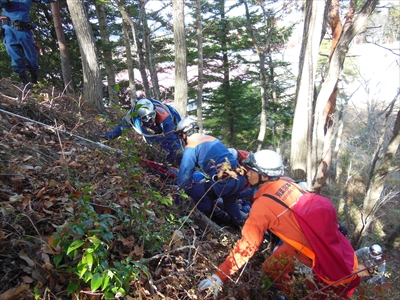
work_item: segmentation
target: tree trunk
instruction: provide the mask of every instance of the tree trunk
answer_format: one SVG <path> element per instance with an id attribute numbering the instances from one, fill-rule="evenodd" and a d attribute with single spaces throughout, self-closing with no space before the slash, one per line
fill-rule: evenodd
<path id="1" fill-rule="evenodd" d="M 342 176 L 343 170 L 341 162 L 338 161 L 338 157 L 341 149 L 343 133 L 345 113 L 347 108 L 348 103 L 347 99 L 344 104 L 340 109 L 338 112 L 337 129 L 335 147 L 332 154 L 332 161 L 336 161 L 336 164 L 334 170 L 335 181 L 338 182 Z"/>
<path id="2" fill-rule="evenodd" d="M 267 122 L 267 116 L 268 100 L 266 82 L 266 76 L 265 71 L 266 73 L 265 64 L 265 57 L 264 53 L 260 52 L 259 53 L 258 55 L 260 60 L 259 65 L 260 86 L 261 94 L 261 106 L 260 123 L 260 127 L 259 132 L 256 143 L 256 151 L 257 151 L 261 150 L 265 136 L 266 132 Z"/>
<path id="3" fill-rule="evenodd" d="M 110 46 L 109 34 L 107 29 L 108 25 L 107 26 L 106 16 L 103 4 L 99 4 L 99 2 L 96 2 L 95 5 L 99 23 L 100 35 L 101 35 L 102 47 L 103 58 L 105 66 L 107 78 L 108 88 L 107 87 L 108 92 L 109 100 L 108 104 L 114 106 L 119 104 L 119 100 L 115 91 L 115 85 L 116 85 L 114 68 L 113 65 L 113 61 L 112 52 Z"/>
<path id="4" fill-rule="evenodd" d="M 123 20 L 123 24 L 124 42 L 126 50 L 126 56 L 128 73 L 129 81 L 129 85 L 131 102 L 131 106 L 135 105 L 137 99 L 135 82 L 134 71 L 133 61 L 132 56 L 130 39 L 129 34 L 128 26 L 125 20 Z"/>
<path id="5" fill-rule="evenodd" d="M 141 15 L 141 18 L 143 30 L 143 39 L 145 46 L 145 50 L 147 58 L 148 63 L 148 67 L 150 74 L 152 85 L 153 90 L 154 98 L 160 100 L 160 91 L 157 73 L 156 67 L 156 63 L 154 60 L 154 56 L 152 50 L 150 34 L 147 22 L 147 17 L 145 7 L 147 0 L 140 0 L 140 7 L 139 11 Z"/>
<path id="6" fill-rule="evenodd" d="M 61 15 L 60 10 L 60 6 L 58 2 L 53 2 L 55 3 L 51 3 L 51 7 L 53 18 L 54 25 L 57 37 L 57 39 L 60 51 L 61 66 L 62 74 L 63 81 L 65 89 L 68 95 L 74 96 L 74 86 L 72 78 L 72 71 L 68 53 L 68 49 L 66 43 L 65 35 L 62 26 Z"/>
<path id="7" fill-rule="evenodd" d="M 220 38 L 222 54 L 222 70 L 223 76 L 221 88 L 223 89 L 223 92 L 225 101 L 224 105 L 227 117 L 227 123 L 228 131 L 226 135 L 228 145 L 232 145 L 234 143 L 233 139 L 234 137 L 234 118 L 232 104 L 232 97 L 230 91 L 231 86 L 230 83 L 230 66 L 228 52 L 228 43 L 229 29 L 227 25 L 225 10 L 225 0 L 220 0 L 219 3 L 220 9 L 221 31 Z"/>
<path id="8" fill-rule="evenodd" d="M 392 198 L 382 194 L 386 178 L 388 174 L 399 169 L 398 165 L 393 163 L 393 158 L 395 158 L 397 152 L 400 144 L 400 109 L 397 113 L 392 136 L 385 152 L 382 146 L 383 141 L 387 127 L 387 121 L 400 94 L 400 90 L 390 105 L 385 121 L 382 127 L 381 136 L 371 164 L 367 186 L 368 189 L 363 201 L 363 205 L 361 209 L 361 214 L 351 241 L 353 246 L 358 248 L 361 244 L 363 238 L 367 232 L 370 225 L 374 220 L 376 213 L 384 203 Z M 378 158 L 383 156 L 381 164 L 377 167 L 378 159 Z"/>
<path id="9" fill-rule="evenodd" d="M 335 91 L 340 74 L 342 70 L 345 57 L 351 42 L 356 35 L 362 31 L 365 22 L 376 6 L 378 0 L 367 0 L 363 7 L 351 25 L 347 26 L 346 29 L 339 40 L 330 61 L 328 73 L 319 93 L 315 108 L 313 130 L 313 142 L 312 157 L 319 159 L 321 162 L 321 169 L 328 168 L 327 162 L 323 160 L 327 153 L 324 153 L 324 149 L 330 149 L 329 144 L 324 146 L 325 142 L 329 143 L 331 139 L 325 141 L 326 107 Z M 323 182 L 325 177 L 318 177 L 318 181 L 316 184 L 316 188 L 320 188 Z M 317 176 L 317 170 L 313 166 L 313 177 Z M 316 163 L 317 159 L 313 162 Z"/>
<path id="10" fill-rule="evenodd" d="M 145 63 L 143 51 L 142 47 L 142 43 L 139 38 L 136 27 L 134 23 L 128 15 L 122 2 L 118 0 L 116 0 L 117 5 L 119 10 L 120 10 L 123 20 L 130 26 L 132 33 L 133 39 L 135 42 L 135 47 L 134 51 L 137 57 L 139 64 L 139 70 L 141 74 L 142 79 L 142 83 L 145 94 L 144 96 L 147 98 L 152 98 L 152 97 L 148 80 L 147 76 Z"/>
<path id="11" fill-rule="evenodd" d="M 303 180 L 307 179 L 308 186 L 312 187 L 311 166 L 311 160 L 315 158 L 309 155 L 312 141 L 311 134 L 313 109 L 314 93 L 314 83 L 317 65 L 318 55 L 318 50 L 322 39 L 321 37 L 324 30 L 324 19 L 327 13 L 326 7 L 330 7 L 330 0 L 326 1 L 305 1 L 305 21 L 303 31 L 303 38 L 300 56 L 299 73 L 297 83 L 295 107 L 295 112 L 293 121 L 291 145 L 291 153 L 290 164 L 291 176 L 296 179 Z"/>
<path id="12" fill-rule="evenodd" d="M 173 6 L 173 24 L 174 32 L 175 54 L 175 90 L 174 97 L 175 107 L 180 115 L 183 117 L 187 115 L 188 92 L 187 73 L 187 69 L 186 38 L 184 20 L 184 0 L 172 0 Z"/>
<path id="13" fill-rule="evenodd" d="M 256 151 L 261 150 L 266 133 L 267 121 L 268 97 L 267 80 L 265 63 L 267 55 L 269 51 L 270 47 L 270 41 L 271 41 L 274 29 L 273 23 L 269 28 L 268 37 L 264 45 L 260 45 L 260 42 L 256 39 L 253 28 L 250 18 L 250 14 L 248 6 L 247 1 L 243 1 L 245 7 L 246 19 L 246 23 L 247 29 L 251 37 L 252 43 L 255 48 L 258 55 L 259 61 L 259 75 L 260 81 L 261 103 L 260 126 L 259 132 L 256 143 Z M 265 11 L 261 5 L 261 8 L 265 15 Z"/>
<path id="14" fill-rule="evenodd" d="M 331 149 L 333 137 L 334 125 L 332 118 L 336 110 L 337 87 L 338 79 L 332 93 L 329 98 L 324 111 L 324 118 L 325 122 L 324 127 L 324 133 L 325 133 L 322 159 L 319 165 L 317 172 L 316 179 L 314 185 L 314 192 L 320 194 L 322 187 L 325 182 L 329 172 L 331 163 L 331 156 L 332 154 Z M 337 44 L 342 34 L 342 27 L 339 14 L 339 0 L 332 0 L 331 8 L 329 15 L 330 24 L 332 35 L 332 41 L 331 50 L 329 62 L 333 54 Z M 350 11 L 353 12 L 352 7 L 352 2 L 351 0 Z"/>
<path id="15" fill-rule="evenodd" d="M 92 29 L 88 20 L 87 14 L 83 2 L 71 0 L 66 0 L 76 34 L 79 45 L 83 70 L 83 104 L 96 111 L 101 112 L 104 110 L 103 99 L 103 88 L 97 54 L 96 46 L 94 40 Z"/>
<path id="16" fill-rule="evenodd" d="M 200 129 L 200 133 L 204 132 L 203 131 L 203 119 L 202 110 L 203 78 L 203 67 L 204 63 L 203 56 L 203 36 L 202 31 L 201 4 L 201 0 L 196 0 L 196 21 L 197 29 L 198 51 L 198 78 L 197 83 L 198 81 L 197 102 L 197 122 Z"/>

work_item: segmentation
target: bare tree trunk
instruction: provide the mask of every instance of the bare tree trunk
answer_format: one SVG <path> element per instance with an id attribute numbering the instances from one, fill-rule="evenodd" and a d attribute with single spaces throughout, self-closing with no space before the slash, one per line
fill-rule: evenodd
<path id="1" fill-rule="evenodd" d="M 203 122 L 202 108 L 203 78 L 203 66 L 204 62 L 203 55 L 203 40 L 201 10 L 201 0 L 196 0 L 196 20 L 197 29 L 198 51 L 198 80 L 197 103 L 197 122 L 200 129 L 200 133 L 204 132 L 203 131 Z"/>
<path id="2" fill-rule="evenodd" d="M 129 33 L 128 26 L 124 19 L 122 25 L 123 25 L 124 39 L 124 40 L 126 51 L 127 66 L 129 79 L 129 85 L 131 101 L 131 106 L 135 106 L 134 105 L 137 99 L 135 83 L 134 70 L 133 61 L 131 51 L 131 47 Z"/>
<path id="3" fill-rule="evenodd" d="M 136 27 L 134 23 L 129 16 L 126 11 L 124 5 L 122 1 L 116 0 L 117 5 L 119 10 L 120 10 L 123 20 L 130 26 L 132 33 L 133 39 L 135 42 L 135 48 L 134 50 L 139 62 L 139 70 L 141 74 L 142 80 L 143 89 L 144 89 L 146 98 L 150 98 L 152 97 L 148 80 L 147 75 L 144 57 L 142 46 L 142 43 L 139 38 Z"/>
<path id="4" fill-rule="evenodd" d="M 136 27 L 132 28 L 133 30 L 134 37 L 136 41 L 136 51 L 139 63 L 139 70 L 141 74 L 143 86 L 145 93 L 146 98 L 152 98 L 152 95 L 147 75 L 145 60 L 145 56 L 143 52 L 143 44 L 139 37 L 137 28 Z M 135 24 L 132 21 L 131 25 Z"/>
<path id="5" fill-rule="evenodd" d="M 321 164 L 321 171 L 329 167 L 328 162 L 323 159 L 327 156 L 330 157 L 324 150 L 330 149 L 329 145 L 324 146 L 325 142 L 330 143 L 331 140 L 328 136 L 325 140 L 325 127 L 327 119 L 327 105 L 334 95 L 339 77 L 342 70 L 345 57 L 351 42 L 356 35 L 362 31 L 365 22 L 376 6 L 378 0 L 367 0 L 360 12 L 351 24 L 346 26 L 344 31 L 337 44 L 330 61 L 328 73 L 326 78 L 319 93 L 316 104 L 315 109 L 313 129 L 313 148 L 312 155 L 320 160 Z M 326 177 L 323 172 L 318 176 L 315 188 L 319 191 Z M 313 168 L 315 171 L 313 177 L 317 177 L 317 169 Z M 313 161 L 317 162 L 318 160 Z"/>
<path id="6" fill-rule="evenodd" d="M 322 187 L 326 180 L 327 175 L 330 169 L 331 161 L 331 144 L 333 139 L 334 123 L 332 117 L 336 110 L 337 87 L 338 79 L 332 93 L 329 98 L 324 111 L 324 118 L 325 122 L 324 129 L 325 134 L 322 159 L 319 165 L 317 173 L 313 191 L 316 193 L 320 194 Z M 342 27 L 340 18 L 339 13 L 339 0 L 332 0 L 331 8 L 329 13 L 330 25 L 332 33 L 332 39 L 331 52 L 329 60 L 330 60 L 333 54 L 337 44 L 342 34 Z M 354 13 L 355 12 L 351 9 L 353 5 L 351 0 L 350 10 Z"/>
<path id="7" fill-rule="evenodd" d="M 101 39 L 103 45 L 102 50 L 106 72 L 107 78 L 108 91 L 109 101 L 108 105 L 118 105 L 119 101 L 115 91 L 115 87 L 116 83 L 115 78 L 115 74 L 113 64 L 113 59 L 111 50 L 110 45 L 109 35 L 107 27 L 108 27 L 106 19 L 106 16 L 103 4 L 98 4 L 100 3 L 96 1 L 95 6 L 98 18 L 99 24 Z"/>
<path id="8" fill-rule="evenodd" d="M 188 100 L 187 96 L 188 91 L 187 74 L 187 70 L 186 37 L 184 19 L 184 0 L 172 0 L 173 6 L 173 22 L 174 32 L 175 54 L 175 100 L 175 107 L 181 116 L 183 117 L 187 115 L 187 106 Z"/>
<path id="9" fill-rule="evenodd" d="M 92 29 L 89 23 L 86 11 L 82 1 L 67 0 L 67 3 L 78 41 L 80 50 L 83 69 L 83 102 L 89 107 L 96 111 L 101 112 L 104 110 L 103 99 L 103 89 L 96 47 L 94 40 Z"/>
<path id="10" fill-rule="evenodd" d="M 261 150 L 265 136 L 266 132 L 267 122 L 267 118 L 268 98 L 267 91 L 265 63 L 265 56 L 263 52 L 259 52 L 258 56 L 260 60 L 259 65 L 260 86 L 261 94 L 261 106 L 260 123 L 260 127 L 259 132 L 256 143 L 256 151 L 257 151 Z"/>
<path id="11" fill-rule="evenodd" d="M 145 45 L 145 49 L 148 63 L 148 68 L 150 72 L 151 79 L 154 97 L 156 99 L 160 100 L 160 91 L 155 61 L 154 60 L 154 56 L 152 51 L 150 34 L 149 29 L 147 22 L 147 17 L 145 7 L 147 0 L 140 0 L 140 6 L 139 13 L 141 14 L 141 18 L 143 30 L 143 40 Z"/>
<path id="12" fill-rule="evenodd" d="M 57 39 L 60 50 L 61 65 L 63 82 L 68 95 L 74 95 L 74 86 L 72 78 L 72 73 L 71 66 L 69 58 L 68 50 L 64 33 L 62 26 L 61 16 L 60 11 L 60 6 L 58 2 L 53 2 L 55 3 L 51 3 L 51 7 L 53 18 L 54 25 L 57 37 Z"/>
<path id="13" fill-rule="evenodd" d="M 400 110 L 397 113 L 392 137 L 385 152 L 382 146 L 385 134 L 387 128 L 387 121 L 400 94 L 400 89 L 390 105 L 382 127 L 381 136 L 372 161 L 367 184 L 367 192 L 364 198 L 360 217 L 351 240 L 353 247 L 360 247 L 362 240 L 370 225 L 373 221 L 376 213 L 383 203 L 391 199 L 382 195 L 387 174 L 399 169 L 399 165 L 393 163 L 393 159 L 396 155 L 400 144 Z M 378 158 L 383 156 L 382 162 L 378 167 Z"/>
<path id="14" fill-rule="evenodd" d="M 297 83 L 295 109 L 292 131 L 290 167 L 291 171 L 291 176 L 296 179 L 304 180 L 307 178 L 308 187 L 312 187 L 311 172 L 311 162 L 314 158 L 308 153 L 311 153 L 312 134 L 312 122 L 314 95 L 314 83 L 317 65 L 318 54 L 318 50 L 322 39 L 321 36 L 324 31 L 324 20 L 327 13 L 326 7 L 330 7 L 330 0 L 326 1 L 305 1 L 305 19 L 302 46 L 300 55 L 299 74 Z"/>

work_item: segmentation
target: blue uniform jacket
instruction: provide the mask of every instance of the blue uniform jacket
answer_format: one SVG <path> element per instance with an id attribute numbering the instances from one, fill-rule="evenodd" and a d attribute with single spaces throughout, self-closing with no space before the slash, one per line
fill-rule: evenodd
<path id="1" fill-rule="evenodd" d="M 107 139 L 114 139 L 122 135 L 122 129 L 131 127 L 133 125 L 137 131 L 143 135 L 146 141 L 160 145 L 160 147 L 168 152 L 167 160 L 179 164 L 182 157 L 183 150 L 180 141 L 174 132 L 175 126 L 172 118 L 164 108 L 156 105 L 156 120 L 155 125 L 147 127 L 143 126 L 138 118 L 134 116 L 134 108 L 128 113 L 133 116 L 129 122 L 125 119 L 110 132 L 106 136 Z"/>
<path id="2" fill-rule="evenodd" d="M 196 167 L 200 168 L 202 172 L 211 177 L 220 170 L 222 163 L 226 162 L 226 158 L 234 169 L 239 165 L 237 161 L 222 142 L 218 139 L 214 137 L 206 135 L 196 135 L 196 138 L 190 140 L 185 148 L 181 164 L 179 170 L 178 179 L 177 183 L 180 189 L 184 189 L 189 188 L 192 183 L 192 177 L 195 171 Z"/>

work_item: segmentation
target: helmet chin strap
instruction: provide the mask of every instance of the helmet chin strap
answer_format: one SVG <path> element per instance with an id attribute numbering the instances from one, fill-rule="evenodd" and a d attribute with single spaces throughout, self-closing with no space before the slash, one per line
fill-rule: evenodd
<path id="1" fill-rule="evenodd" d="M 182 140 L 183 140 L 185 145 L 189 144 L 187 142 L 187 136 L 185 133 L 183 137 L 182 136 Z"/>
<path id="2" fill-rule="evenodd" d="M 263 184 L 271 181 L 275 181 L 279 179 L 279 177 L 270 177 L 269 175 L 267 180 L 262 180 L 262 175 L 260 174 L 258 174 L 258 182 L 255 184 L 250 186 L 253 188 L 254 187 L 258 187 Z"/>
<path id="3" fill-rule="evenodd" d="M 258 182 L 255 184 L 251 185 L 252 188 L 257 188 L 261 185 L 271 180 L 268 180 L 270 179 L 264 181 L 263 179 L 262 181 L 262 175 L 258 174 Z"/>

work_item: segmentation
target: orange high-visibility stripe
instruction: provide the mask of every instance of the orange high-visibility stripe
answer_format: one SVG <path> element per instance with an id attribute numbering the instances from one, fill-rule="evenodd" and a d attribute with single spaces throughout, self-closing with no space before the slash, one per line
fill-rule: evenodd
<path id="1" fill-rule="evenodd" d="M 194 148 L 200 144 L 204 143 L 205 142 L 212 142 L 216 140 L 216 138 L 211 136 L 205 135 L 201 135 L 195 138 L 188 139 L 188 144 L 187 142 L 186 148 Z"/>

